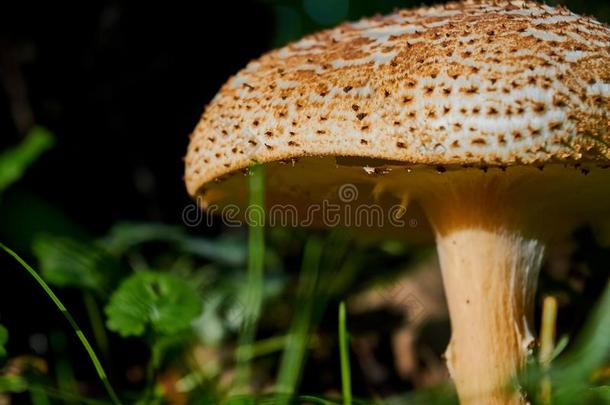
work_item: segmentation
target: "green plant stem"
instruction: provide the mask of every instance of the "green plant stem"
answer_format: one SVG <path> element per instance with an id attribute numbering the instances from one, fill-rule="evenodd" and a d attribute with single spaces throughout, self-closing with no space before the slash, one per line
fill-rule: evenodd
<path id="1" fill-rule="evenodd" d="M 262 166 L 256 165 L 251 168 L 251 174 L 249 178 L 249 205 L 246 217 L 249 222 L 248 245 L 248 289 L 246 295 L 246 301 L 243 305 L 244 320 L 238 344 L 242 348 L 250 348 L 255 338 L 258 319 L 260 315 L 262 305 L 263 273 L 265 252 L 264 225 L 265 218 L 264 209 L 264 170 Z M 250 379 L 251 369 L 250 361 L 252 357 L 247 349 L 236 350 L 236 371 L 233 388 L 239 392 L 247 388 Z"/>
<path id="2" fill-rule="evenodd" d="M 90 291 L 84 291 L 83 298 L 93 332 L 94 338 L 98 347 L 107 360 L 109 357 L 109 344 L 103 319 L 94 296 Z"/>
<path id="3" fill-rule="evenodd" d="M 557 310 L 558 306 L 556 297 L 548 296 L 544 298 L 542 316 L 540 338 L 539 362 L 542 370 L 545 374 L 550 369 L 551 361 L 555 346 Z M 543 405 L 551 405 L 552 401 L 552 387 L 550 378 L 547 374 L 541 381 L 540 386 L 540 400 Z"/>
<path id="4" fill-rule="evenodd" d="M 339 324 L 338 329 L 339 339 L 340 355 L 341 375 L 342 385 L 343 401 L 344 405 L 352 405 L 351 376 L 349 354 L 349 346 L 346 325 L 346 314 L 345 303 L 341 301 L 339 308 Z"/>
<path id="5" fill-rule="evenodd" d="M 78 386 L 71 363 L 66 357 L 66 350 L 67 344 L 66 337 L 63 331 L 55 331 L 50 334 L 50 345 L 56 359 L 55 364 L 55 373 L 59 390 L 65 392 L 78 392 Z M 77 404 L 73 401 L 66 401 L 66 404 Z"/>
<path id="6" fill-rule="evenodd" d="M 155 381 L 162 357 L 162 347 L 154 343 L 150 345 L 151 349 L 151 355 L 148 363 L 146 369 L 146 377 L 147 385 L 142 396 L 142 400 L 140 402 L 144 404 L 151 402 L 154 397 L 155 393 L 156 381 Z"/>
<path id="7" fill-rule="evenodd" d="M 263 356 L 282 350 L 286 346 L 288 338 L 288 335 L 284 336 L 276 336 L 260 340 L 252 343 L 251 345 L 238 348 L 237 356 L 243 356 L 244 359 L 252 360 L 252 359 Z"/>
<path id="8" fill-rule="evenodd" d="M 315 294 L 323 247 L 322 241 L 317 238 L 310 238 L 305 247 L 302 267 L 298 287 L 296 308 L 292 323 L 280 365 L 276 391 L 282 394 L 293 395 L 299 383 L 304 364 L 306 351 L 316 303 Z"/>
<path id="9" fill-rule="evenodd" d="M 51 299 L 67 320 L 74 331 L 76 335 L 87 352 L 97 372 L 99 378 L 103 384 L 110 398 L 114 404 L 122 404 L 117 396 L 108 379 L 105 371 L 90 343 L 70 313 L 52 290 L 33 268 L 26 263 L 22 258 L 4 244 L 0 243 L 0 247 L 24 267 Z"/>

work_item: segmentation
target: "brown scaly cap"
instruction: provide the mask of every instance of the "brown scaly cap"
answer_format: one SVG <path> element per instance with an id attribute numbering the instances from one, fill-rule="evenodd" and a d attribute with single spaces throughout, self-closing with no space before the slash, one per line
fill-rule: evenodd
<path id="1" fill-rule="evenodd" d="M 376 16 L 321 32 L 264 55 L 250 64 L 227 82 L 208 106 L 192 135 L 186 158 L 185 182 L 190 195 L 197 195 L 207 182 L 257 163 L 309 156 L 356 156 L 430 165 L 472 164 L 505 166 L 570 162 L 604 162 L 610 160 L 610 28 L 591 18 L 577 15 L 567 10 L 527 1 L 469 1 L 435 7 L 403 10 L 387 16 Z"/>

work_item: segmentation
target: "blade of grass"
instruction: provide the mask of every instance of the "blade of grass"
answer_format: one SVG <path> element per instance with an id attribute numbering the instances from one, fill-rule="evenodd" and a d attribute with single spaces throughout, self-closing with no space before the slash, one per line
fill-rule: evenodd
<path id="1" fill-rule="evenodd" d="M 307 241 L 304 251 L 302 267 L 298 284 L 297 299 L 295 312 L 282 357 L 276 387 L 277 393 L 292 395 L 298 386 L 304 365 L 306 352 L 316 303 L 315 294 L 323 247 L 323 242 L 319 238 L 313 237 Z"/>
<path id="2" fill-rule="evenodd" d="M 548 296 L 543 299 L 543 306 L 540 339 L 539 363 L 542 371 L 546 373 L 550 368 L 553 353 L 555 345 L 557 310 L 558 305 L 556 297 Z M 547 374 L 542 380 L 540 384 L 540 400 L 543 405 L 551 405 L 552 386 L 550 377 Z"/>
<path id="3" fill-rule="evenodd" d="M 352 236 L 349 231 L 343 228 L 335 228 L 328 236 L 325 241 L 325 246 L 332 246 L 332 249 L 326 249 L 321 266 L 320 288 L 316 299 L 326 301 L 333 296 L 341 295 L 344 290 L 352 281 L 354 273 L 351 269 L 347 269 L 346 266 L 350 260 L 349 251 L 352 240 Z M 319 307 L 325 310 L 325 305 Z"/>
<path id="4" fill-rule="evenodd" d="M 302 268 L 300 273 L 299 286 L 295 315 L 288 338 L 292 338 L 286 344 L 280 365 L 278 376 L 276 401 L 286 403 L 295 392 L 298 386 L 304 366 L 307 345 L 311 338 L 310 334 L 313 326 L 318 323 L 326 308 L 329 298 L 334 295 L 337 284 L 341 284 L 345 278 L 349 279 L 350 272 L 344 272 L 342 262 L 348 249 L 351 238 L 343 229 L 336 229 L 322 241 L 313 238 L 308 241 L 304 251 Z M 334 248 L 324 250 L 323 246 L 331 246 Z"/>
<path id="5" fill-rule="evenodd" d="M 110 398 L 114 404 L 121 404 L 114 390 L 110 384 L 105 371 L 90 343 L 72 316 L 64 305 L 52 290 L 33 268 L 26 263 L 18 254 L 0 242 L 0 248 L 11 256 L 30 274 L 49 297 L 64 316 L 74 331 L 76 335 L 87 352 L 97 372 L 99 378 L 103 384 Z"/>
<path id="6" fill-rule="evenodd" d="M 89 317 L 91 326 L 93 331 L 93 335 L 99 349 L 101 350 L 102 354 L 108 362 L 109 356 L 109 345 L 104 322 L 95 298 L 90 291 L 84 290 L 83 293 L 83 298 L 86 310 Z"/>
<path id="7" fill-rule="evenodd" d="M 63 392 L 78 392 L 78 386 L 72 366 L 66 355 L 67 340 L 63 331 L 55 331 L 50 334 L 49 342 L 55 358 L 55 373 L 59 389 Z M 64 401 L 68 405 L 74 405 L 77 403 L 73 401 Z"/>
<path id="8" fill-rule="evenodd" d="M 566 347 L 568 346 L 570 339 L 568 335 L 563 335 L 556 344 L 554 348 L 553 352 L 551 356 L 551 361 L 557 358 L 558 356 L 562 354 Z"/>
<path id="9" fill-rule="evenodd" d="M 264 224 L 265 217 L 264 210 L 264 170 L 262 166 L 256 165 L 251 168 L 251 174 L 249 178 L 249 204 L 246 216 L 249 222 L 248 245 L 248 289 L 246 295 L 246 301 L 243 305 L 244 321 L 239 339 L 239 347 L 250 348 L 255 338 L 258 318 L 260 314 L 262 303 L 263 277 L 263 270 L 265 253 Z M 233 388 L 239 392 L 247 387 L 250 379 L 251 367 L 250 361 L 252 357 L 248 349 L 236 350 L 236 371 Z"/>
<path id="10" fill-rule="evenodd" d="M 316 397 L 309 395 L 302 395 L 298 397 L 298 400 L 303 402 L 305 403 L 309 403 L 317 405 L 338 405 L 338 402 L 333 401 L 322 398 Z"/>
<path id="11" fill-rule="evenodd" d="M 278 351 L 282 350 L 287 344 L 288 336 L 276 336 L 264 339 L 259 340 L 246 347 L 246 346 L 236 349 L 244 352 L 238 354 L 243 356 L 249 360 L 254 359 L 258 357 L 265 356 Z"/>
<path id="12" fill-rule="evenodd" d="M 278 405 L 278 399 L 281 399 L 284 403 L 297 404 L 324 405 L 340 405 L 340 403 L 338 402 L 310 395 L 291 396 L 284 394 L 276 394 L 269 398 L 263 398 L 256 403 L 259 405 Z"/>
<path id="13" fill-rule="evenodd" d="M 325 249 L 320 263 L 319 278 L 313 299 L 316 303 L 313 323 L 317 322 L 321 319 L 325 312 L 330 299 L 342 294 L 346 286 L 350 284 L 357 270 L 357 266 L 352 266 L 348 257 L 349 248 L 352 240 L 351 235 L 344 229 L 339 228 L 332 231 L 324 240 L 324 246 L 332 246 L 332 249 Z"/>
<path id="14" fill-rule="evenodd" d="M 346 325 L 346 314 L 345 303 L 341 302 L 339 306 L 339 322 L 338 329 L 340 354 L 341 376 L 342 383 L 343 405 L 352 405 L 351 377 L 349 354 L 349 346 Z"/>

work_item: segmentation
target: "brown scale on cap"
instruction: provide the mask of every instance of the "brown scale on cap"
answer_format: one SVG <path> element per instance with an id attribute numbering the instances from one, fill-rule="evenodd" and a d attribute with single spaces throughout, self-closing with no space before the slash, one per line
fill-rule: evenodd
<path id="1" fill-rule="evenodd" d="M 186 183 L 190 193 L 195 196 L 203 185 L 217 177 L 246 167 L 255 162 L 269 162 L 299 156 L 346 155 L 397 160 L 415 164 L 541 164 L 559 161 L 604 161 L 609 159 L 610 126 L 607 112 L 610 107 L 610 29 L 591 18 L 579 16 L 565 9 L 521 1 L 466 2 L 402 11 L 386 16 L 377 16 L 318 33 L 267 54 L 254 61 L 225 84 L 206 109 L 192 136 L 186 159 Z M 237 146 L 244 154 L 228 153 Z M 363 136 L 375 142 L 360 142 Z"/>

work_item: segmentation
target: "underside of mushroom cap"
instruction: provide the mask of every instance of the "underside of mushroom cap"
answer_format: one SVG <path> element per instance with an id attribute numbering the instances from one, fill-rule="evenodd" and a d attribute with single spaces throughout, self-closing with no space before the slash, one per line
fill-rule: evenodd
<path id="1" fill-rule="evenodd" d="M 296 160 L 265 163 L 265 170 L 267 225 L 272 226 L 313 227 L 330 227 L 343 226 L 362 231 L 376 228 L 378 237 L 391 236 L 407 238 L 411 241 L 428 241 L 432 233 L 429 225 L 434 226 L 436 235 L 463 228 L 495 230 L 509 225 L 526 233 L 530 232 L 544 239 L 561 238 L 578 225 L 586 223 L 598 224 L 601 217 L 610 211 L 610 165 L 552 164 L 533 166 L 483 167 L 456 165 L 438 166 L 405 164 L 400 162 L 356 157 L 307 157 Z M 243 223 L 248 218 L 248 170 L 223 177 L 207 184 L 205 190 L 198 198 L 203 208 L 211 213 Z M 437 218 L 436 223 L 429 224 L 430 214 L 434 211 L 432 219 Z"/>
<path id="2" fill-rule="evenodd" d="M 365 19 L 316 34 L 269 53 L 254 61 L 227 82 L 208 106 L 192 135 L 186 158 L 185 180 L 189 193 L 194 196 L 201 194 L 209 182 L 258 162 L 265 163 L 310 156 L 352 156 L 434 166 L 468 164 L 487 166 L 539 165 L 553 163 L 602 163 L 609 160 L 610 124 L 610 29 L 592 18 L 579 16 L 565 9 L 523 1 L 467 1 L 434 7 L 400 11 L 388 16 Z"/>

